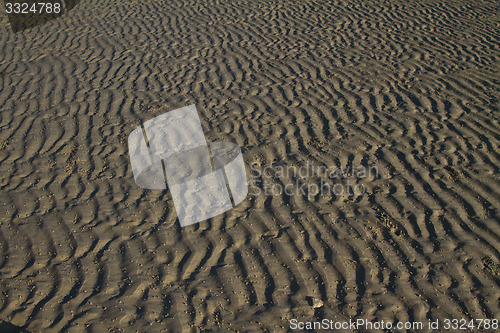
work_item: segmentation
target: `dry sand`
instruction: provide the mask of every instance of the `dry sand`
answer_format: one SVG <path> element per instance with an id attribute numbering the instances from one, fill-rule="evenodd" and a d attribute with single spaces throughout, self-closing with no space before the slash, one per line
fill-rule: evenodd
<path id="1" fill-rule="evenodd" d="M 449 318 L 500 318 L 500 228 L 497 217 L 500 204 L 499 157 L 498 66 L 500 43 L 498 1 L 273 1 L 269 0 L 141 1 L 82 0 L 70 13 L 54 21 L 14 35 L 4 13 L 0 17 L 0 320 L 30 332 L 184 332 L 207 331 L 273 332 L 289 330 L 289 320 L 329 319 L 339 321 L 359 318 L 390 321 L 424 321 Z M 128 155 L 127 136 L 139 123 L 180 106 L 196 103 L 208 141 L 232 141 L 241 147 L 247 165 L 302 165 L 307 162 L 345 168 L 351 165 L 377 166 L 379 175 L 360 180 L 367 193 L 350 196 L 250 196 L 234 210 L 205 222 L 181 229 L 169 192 L 145 190 L 135 185 Z"/>

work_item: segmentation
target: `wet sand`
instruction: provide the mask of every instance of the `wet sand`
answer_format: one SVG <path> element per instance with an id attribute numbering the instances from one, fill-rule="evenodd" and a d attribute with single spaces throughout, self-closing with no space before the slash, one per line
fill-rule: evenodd
<path id="1" fill-rule="evenodd" d="M 82 0 L 68 15 L 14 35 L 4 14 L 0 18 L 0 320 L 33 332 L 191 332 L 202 331 L 277 332 L 289 330 L 289 321 L 368 319 L 374 321 L 420 321 L 452 319 L 499 318 L 500 232 L 497 213 L 500 206 L 499 156 L 498 67 L 500 43 L 498 1 L 115 1 Z M 181 229 L 169 191 L 142 190 L 134 183 L 126 138 L 142 122 L 179 107 L 196 103 L 207 141 L 230 141 L 240 146 L 248 168 L 248 182 L 255 180 L 254 168 L 313 165 L 348 170 L 357 167 L 377 167 L 377 174 L 362 177 L 347 173 L 340 181 L 362 185 L 365 192 L 309 195 L 253 193 L 233 210 L 201 223 Z M 279 187 L 297 181 L 293 176 L 267 179 Z M 320 178 L 311 175 L 304 182 L 318 184 Z"/>

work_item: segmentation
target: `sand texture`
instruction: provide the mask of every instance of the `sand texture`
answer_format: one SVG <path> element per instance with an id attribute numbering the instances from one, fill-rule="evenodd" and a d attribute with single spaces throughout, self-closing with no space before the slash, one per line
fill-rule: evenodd
<path id="1" fill-rule="evenodd" d="M 14 34 L 4 13 L 0 14 L 0 321 L 31 332 L 286 332 L 291 318 L 304 321 L 325 318 L 338 321 L 360 318 L 390 321 L 424 321 L 449 318 L 500 318 L 500 223 L 500 164 L 499 89 L 500 25 L 498 1 L 397 0 L 311 1 L 257 0 L 139 1 L 83 0 L 65 16 L 25 31 Z M 196 103 L 207 141 L 233 142 L 241 148 L 251 181 L 251 166 L 300 166 L 307 163 L 345 168 L 352 166 L 376 166 L 379 175 L 353 180 L 367 189 L 362 195 L 250 195 L 233 210 L 201 223 L 181 229 L 169 191 L 142 189 L 135 184 L 128 155 L 127 136 L 141 123 L 173 109 Z M 273 179 L 280 185 L 294 179 Z"/>

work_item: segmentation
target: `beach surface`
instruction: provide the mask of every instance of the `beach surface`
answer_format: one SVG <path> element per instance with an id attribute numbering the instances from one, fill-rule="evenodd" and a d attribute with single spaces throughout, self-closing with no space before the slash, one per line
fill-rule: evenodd
<path id="1" fill-rule="evenodd" d="M 343 322 L 362 318 L 375 322 L 424 322 L 424 329 L 411 332 L 431 332 L 427 321 L 451 319 L 500 319 L 500 223 L 500 162 L 499 91 L 500 25 L 498 1 L 318 1 L 251 0 L 143 1 L 84 0 L 59 19 L 14 34 L 4 11 L 0 15 L 0 321 L 33 332 L 283 332 L 291 330 L 291 323 L 324 320 Z M 128 134 L 142 123 L 166 112 L 195 103 L 207 140 L 237 143 L 247 166 L 248 196 L 239 206 L 210 220 L 181 228 L 169 190 L 144 190 L 134 183 L 127 142 Z M 341 186 L 313 191 L 323 181 Z M 284 170 L 309 170 L 299 175 L 279 171 Z M 326 169 L 338 172 L 333 176 L 318 172 Z M 359 191 L 348 192 L 348 182 Z"/>

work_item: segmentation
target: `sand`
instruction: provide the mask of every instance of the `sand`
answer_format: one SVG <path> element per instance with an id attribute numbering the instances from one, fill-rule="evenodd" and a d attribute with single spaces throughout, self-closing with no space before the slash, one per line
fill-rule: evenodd
<path id="1" fill-rule="evenodd" d="M 0 321 L 28 332 L 277 332 L 290 330 L 290 321 L 334 320 L 419 321 L 454 319 L 500 319 L 500 246 L 499 115 L 498 111 L 500 38 L 497 1 L 300 1 L 218 0 L 202 1 L 139 1 L 83 0 L 65 16 L 25 31 L 13 34 L 5 14 L 0 15 Z M 379 173 L 365 177 L 345 176 L 365 189 L 364 193 L 314 195 L 252 194 L 234 209 L 212 219 L 181 229 L 170 192 L 141 189 L 134 182 L 127 147 L 127 135 L 142 122 L 165 112 L 195 103 L 208 141 L 234 142 L 242 149 L 250 182 L 255 172 L 249 167 L 314 165 L 346 169 L 357 166 L 376 167 Z M 271 180 L 281 186 L 296 180 L 293 175 Z M 318 184 L 318 177 L 306 177 L 308 182 Z"/>

